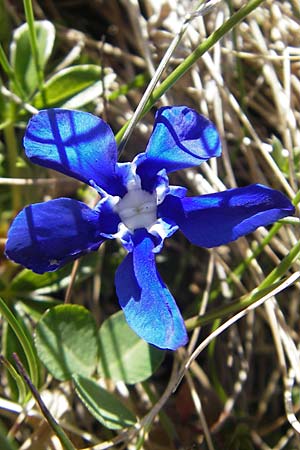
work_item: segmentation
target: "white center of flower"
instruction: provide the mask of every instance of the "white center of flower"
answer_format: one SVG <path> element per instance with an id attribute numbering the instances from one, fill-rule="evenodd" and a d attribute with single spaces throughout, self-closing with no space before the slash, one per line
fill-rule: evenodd
<path id="1" fill-rule="evenodd" d="M 140 228 L 147 228 L 154 224 L 157 219 L 157 198 L 156 193 L 152 194 L 146 191 L 141 189 L 139 183 L 129 183 L 127 187 L 128 191 L 123 198 L 122 197 L 115 206 L 114 210 L 117 212 L 121 219 L 128 229 L 133 230 Z"/>

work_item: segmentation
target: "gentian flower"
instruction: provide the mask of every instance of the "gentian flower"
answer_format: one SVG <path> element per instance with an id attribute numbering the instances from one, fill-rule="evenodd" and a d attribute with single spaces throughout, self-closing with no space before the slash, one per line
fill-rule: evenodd
<path id="1" fill-rule="evenodd" d="M 175 349 L 187 342 L 187 335 L 184 322 L 173 297 L 157 272 L 154 256 L 162 250 L 164 240 L 180 229 L 191 243 L 207 248 L 225 244 L 251 232 L 260 226 L 267 225 L 294 212 L 294 208 L 290 201 L 280 192 L 258 184 L 190 198 L 185 187 L 170 186 L 167 174 L 174 171 L 198 165 L 212 157 L 220 156 L 221 148 L 219 136 L 213 124 L 207 119 L 188 107 L 161 107 L 156 114 L 154 128 L 145 152 L 137 155 L 131 163 L 117 163 L 117 146 L 111 128 L 101 119 L 88 113 L 61 109 L 42 110 L 29 121 L 24 140 L 24 145 L 27 157 L 34 163 L 66 174 L 90 185 L 100 194 L 101 199 L 94 208 L 74 199 L 60 198 L 27 206 L 17 215 L 10 228 L 6 248 L 6 256 L 37 273 L 52 271 L 88 252 L 96 250 L 107 239 L 118 238 L 128 253 L 117 270 L 115 278 L 116 292 L 128 323 L 141 338 L 161 348 Z"/>

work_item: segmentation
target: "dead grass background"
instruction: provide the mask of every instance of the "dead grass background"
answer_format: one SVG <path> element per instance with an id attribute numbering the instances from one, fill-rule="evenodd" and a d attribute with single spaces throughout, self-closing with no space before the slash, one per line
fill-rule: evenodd
<path id="1" fill-rule="evenodd" d="M 71 432 L 79 448 L 90 446 L 95 449 L 118 448 L 159 450 L 176 449 L 300 449 L 299 424 L 295 415 L 299 408 L 300 359 L 299 354 L 299 283 L 270 299 L 260 308 L 229 328 L 196 359 L 175 394 L 168 391 L 163 416 L 154 416 L 143 444 L 126 432 L 117 438 L 97 425 L 80 405 L 72 403 L 72 393 L 69 386 L 50 384 L 46 393 L 66 429 Z M 292 198 L 298 190 L 300 146 L 300 7 L 298 0 L 266 0 L 259 8 L 200 59 L 184 77 L 172 87 L 156 106 L 163 104 L 185 104 L 210 117 L 216 124 L 223 141 L 223 157 L 173 177 L 174 184 L 185 183 L 195 195 L 253 183 L 262 183 L 280 190 Z M 196 4 L 187 0 L 35 0 L 33 4 L 36 19 L 46 18 L 54 23 L 58 34 L 54 56 L 50 64 L 53 70 L 63 54 L 67 65 L 71 59 L 99 63 L 114 75 L 114 81 L 92 105 L 93 112 L 105 118 L 116 132 L 131 117 L 146 86 L 188 11 Z M 251 252 L 268 233 L 264 228 L 230 245 L 208 251 L 190 246 L 181 236 L 168 243 L 160 261 L 159 269 L 175 296 L 186 318 L 232 301 L 254 289 L 288 252 L 299 238 L 299 226 L 284 226 L 259 257 L 252 260 L 242 276 L 233 277 L 233 282 L 229 285 L 226 278 Z M 171 375 L 171 366 L 177 374 L 179 363 L 212 331 L 209 325 L 197 330 L 187 349 L 175 355 L 168 355 L 162 367 L 149 381 L 148 386 L 139 385 L 125 389 L 125 395 L 140 417 L 154 408 L 149 398 L 161 399 Z M 166 71 L 170 73 L 198 44 L 246 2 L 239 0 L 222 0 L 204 17 L 198 17 L 191 22 Z M 21 443 L 20 450 L 61 449 L 60 444 L 33 407 L 24 424 L 17 411 L 5 412 Z M 111 265 L 109 253 L 104 250 L 102 271 L 80 294 L 81 301 L 88 304 L 97 316 L 109 314 L 116 304 L 111 276 L 105 268 Z M 122 157 L 127 160 L 143 149 L 152 126 L 154 116 L 152 111 L 138 123 Z M 7 0 L 4 4 L 13 27 L 25 22 L 21 1 Z M 295 262 L 291 273 L 299 269 L 299 262 Z M 62 189 L 60 184 L 55 187 L 56 192 Z M 293 406 L 289 401 L 293 394 Z"/>

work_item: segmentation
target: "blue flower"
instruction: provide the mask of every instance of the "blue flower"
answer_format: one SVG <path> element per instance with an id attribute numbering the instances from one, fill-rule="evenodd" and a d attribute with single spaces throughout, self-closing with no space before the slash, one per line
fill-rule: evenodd
<path id="1" fill-rule="evenodd" d="M 30 120 L 24 139 L 26 154 L 32 162 L 58 171 L 82 181 L 96 189 L 101 199 L 94 209 L 79 201 L 67 198 L 61 198 L 27 206 L 17 216 L 10 227 L 6 248 L 6 255 L 13 260 L 38 273 L 53 271 L 86 253 L 98 249 L 102 242 L 108 239 L 118 238 L 128 253 L 116 272 L 115 282 L 117 294 L 128 323 L 141 338 L 161 348 L 175 349 L 187 342 L 187 335 L 183 319 L 171 294 L 158 273 L 155 263 L 155 254 L 161 251 L 165 239 L 180 229 L 191 243 L 204 247 L 212 247 L 225 244 L 262 226 L 294 213 L 294 208 L 290 201 L 280 192 L 261 185 L 255 185 L 194 197 L 187 197 L 186 187 L 170 186 L 167 173 L 198 165 L 212 157 L 220 156 L 221 148 L 219 136 L 213 124 L 194 110 L 183 106 L 160 108 L 156 115 L 154 128 L 145 152 L 140 154 L 130 163 L 117 163 L 117 145 L 110 127 L 101 119 L 85 112 L 56 109 L 42 110 Z"/>

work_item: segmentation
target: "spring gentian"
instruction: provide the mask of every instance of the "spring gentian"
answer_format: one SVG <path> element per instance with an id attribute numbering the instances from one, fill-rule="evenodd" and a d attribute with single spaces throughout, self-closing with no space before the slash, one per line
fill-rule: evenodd
<path id="1" fill-rule="evenodd" d="M 42 110 L 31 119 L 26 131 L 24 142 L 27 157 L 34 163 L 63 173 L 86 183 L 96 189 L 101 199 L 94 208 L 74 199 L 61 198 L 27 206 L 17 216 L 10 227 L 6 248 L 6 256 L 37 273 L 53 271 L 86 253 L 97 249 L 107 239 L 118 238 L 128 253 L 116 271 L 115 281 L 118 298 L 128 323 L 141 338 L 161 348 L 175 349 L 187 342 L 187 335 L 183 319 L 171 294 L 159 275 L 155 263 L 155 254 L 161 251 L 165 239 L 180 229 L 191 243 L 204 247 L 215 247 L 229 242 L 262 226 L 294 213 L 294 207 L 282 193 L 261 185 L 254 185 L 190 198 L 185 187 L 170 186 L 167 174 L 174 171 L 198 165 L 212 157 L 220 156 L 221 148 L 219 136 L 213 124 L 188 106 L 161 107 L 156 114 L 154 128 L 145 152 L 140 154 L 130 163 L 117 163 L 117 146 L 111 128 L 101 119 L 88 113 L 61 109 Z"/>

